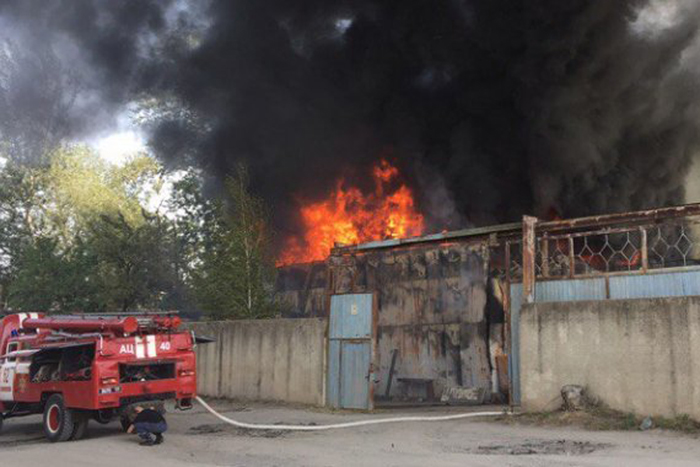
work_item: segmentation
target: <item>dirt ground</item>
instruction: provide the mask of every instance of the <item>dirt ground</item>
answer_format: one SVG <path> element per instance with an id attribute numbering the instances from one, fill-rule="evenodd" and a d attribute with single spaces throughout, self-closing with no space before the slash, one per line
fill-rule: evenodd
<path id="1" fill-rule="evenodd" d="M 469 419 L 445 422 L 402 423 L 322 432 L 265 432 L 240 430 L 222 424 L 200 407 L 188 412 L 169 412 L 168 419 L 170 428 L 164 445 L 152 447 L 138 447 L 137 437 L 121 434 L 117 423 L 104 426 L 92 422 L 88 439 L 54 445 L 44 441 L 39 416 L 7 420 L 0 438 L 0 466 L 102 466 L 106 467 L 167 466 L 422 466 L 700 466 L 700 441 L 697 437 L 659 430 L 641 431 L 587 431 L 570 427 L 547 428 Z M 372 414 L 334 413 L 295 407 L 217 402 L 212 404 L 229 417 L 248 422 L 302 424 L 321 424 L 391 416 L 459 413 L 465 408 L 401 409 Z"/>

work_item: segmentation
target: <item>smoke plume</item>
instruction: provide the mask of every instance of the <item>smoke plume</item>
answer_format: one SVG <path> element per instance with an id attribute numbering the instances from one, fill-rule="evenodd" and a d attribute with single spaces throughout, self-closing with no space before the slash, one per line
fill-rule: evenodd
<path id="1" fill-rule="evenodd" d="M 700 5 L 697 1 L 493 0 L 401 1 L 337 0 L 169 2 L 112 0 L 35 2 L 0 0 L 0 17 L 25 24 L 44 37 L 69 37 L 97 93 L 109 104 L 151 98 L 150 145 L 162 159 L 174 165 L 194 163 L 222 178 L 242 159 L 250 165 L 253 185 L 273 204 L 281 231 L 294 232 L 297 198 L 312 199 L 324 195 L 339 176 L 362 183 L 371 164 L 387 154 L 411 180 L 421 201 L 434 229 L 440 229 L 449 217 L 466 225 L 516 220 L 524 213 L 543 215 L 552 207 L 565 217 L 660 206 L 684 202 L 684 180 L 700 142 L 697 43 Z M 455 216 L 442 211 L 453 205 Z"/>

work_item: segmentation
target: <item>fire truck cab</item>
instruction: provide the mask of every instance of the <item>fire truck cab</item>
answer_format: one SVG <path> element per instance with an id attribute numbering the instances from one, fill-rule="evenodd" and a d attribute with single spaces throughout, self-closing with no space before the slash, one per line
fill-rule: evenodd
<path id="1" fill-rule="evenodd" d="M 43 426 L 46 437 L 52 442 L 81 439 L 85 434 L 90 419 L 104 424 L 119 418 L 124 429 L 129 426 L 134 405 L 150 405 L 160 409 L 164 400 L 174 400 L 178 409 L 189 409 L 196 394 L 195 340 L 194 333 L 178 330 L 182 320 L 173 314 L 45 316 L 39 312 L 6 315 L 0 322 L 0 431 L 4 420 L 20 416 L 43 413 Z"/>

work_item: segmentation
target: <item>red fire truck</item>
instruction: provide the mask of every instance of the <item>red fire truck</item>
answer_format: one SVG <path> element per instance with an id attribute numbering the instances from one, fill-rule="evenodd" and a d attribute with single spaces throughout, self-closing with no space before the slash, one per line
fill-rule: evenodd
<path id="1" fill-rule="evenodd" d="M 182 320 L 174 314 L 149 314 L 104 316 L 88 315 L 47 317 L 40 313 L 9 314 L 0 320 L 0 430 L 4 419 L 42 413 L 45 436 L 52 442 L 80 439 L 85 435 L 89 419 L 104 423 L 121 418 L 122 427 L 128 426 L 130 411 L 135 404 L 160 404 L 166 400 L 174 400 L 178 409 L 189 409 L 196 394 L 195 337 L 193 333 L 178 330 Z"/>

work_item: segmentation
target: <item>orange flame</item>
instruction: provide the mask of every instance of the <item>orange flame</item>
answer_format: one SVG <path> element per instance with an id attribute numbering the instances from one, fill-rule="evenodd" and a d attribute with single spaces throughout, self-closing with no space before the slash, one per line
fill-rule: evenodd
<path id="1" fill-rule="evenodd" d="M 424 218 L 416 209 L 412 190 L 404 184 L 395 184 L 399 177 L 399 170 L 384 159 L 371 171 L 375 182 L 375 189 L 373 193 L 365 194 L 356 187 L 344 188 L 344 180 L 339 180 L 335 188 L 324 201 L 302 205 L 300 211 L 304 229 L 303 238 L 290 238 L 278 260 L 277 266 L 323 260 L 327 258 L 335 244 L 356 244 L 374 240 L 402 238 L 423 234 Z"/>

